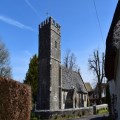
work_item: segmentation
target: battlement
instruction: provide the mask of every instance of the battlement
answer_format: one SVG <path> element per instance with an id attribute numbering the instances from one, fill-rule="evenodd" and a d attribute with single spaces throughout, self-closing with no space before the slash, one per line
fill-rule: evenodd
<path id="1" fill-rule="evenodd" d="M 50 16 L 51 17 L 48 17 L 45 21 L 41 22 L 42 23 L 38 26 L 41 28 L 49 24 L 52 25 L 53 25 L 58 29 L 60 29 L 61 26 Z"/>

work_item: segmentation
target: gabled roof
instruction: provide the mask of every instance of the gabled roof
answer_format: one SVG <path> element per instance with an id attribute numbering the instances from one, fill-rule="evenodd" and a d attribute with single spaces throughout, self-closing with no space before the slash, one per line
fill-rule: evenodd
<path id="1" fill-rule="evenodd" d="M 61 66 L 61 74 L 62 88 L 66 90 L 71 90 L 75 89 L 77 92 L 86 93 L 87 93 L 87 91 L 85 87 L 84 83 L 80 74 L 81 73 L 76 72 L 66 68 L 67 67 Z"/>
<path id="2" fill-rule="evenodd" d="M 85 86 L 88 92 L 94 91 L 93 90 L 90 83 L 88 82 L 89 83 L 85 83 Z"/>

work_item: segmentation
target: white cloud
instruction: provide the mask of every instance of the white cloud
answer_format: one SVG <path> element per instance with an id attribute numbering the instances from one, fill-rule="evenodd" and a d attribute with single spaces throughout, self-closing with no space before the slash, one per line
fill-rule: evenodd
<path id="1" fill-rule="evenodd" d="M 30 0 L 25 0 L 26 4 L 33 10 L 35 14 L 39 17 L 39 13 L 37 11 L 31 4 L 29 1 Z"/>
<path id="2" fill-rule="evenodd" d="M 8 24 L 18 27 L 18 28 L 23 29 L 34 31 L 32 27 L 25 25 L 17 21 L 7 17 L 0 15 L 0 20 Z"/>

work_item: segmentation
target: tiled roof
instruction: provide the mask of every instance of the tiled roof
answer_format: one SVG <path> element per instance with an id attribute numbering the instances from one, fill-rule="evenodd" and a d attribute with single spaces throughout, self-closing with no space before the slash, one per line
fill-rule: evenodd
<path id="1" fill-rule="evenodd" d="M 80 74 L 81 73 L 76 72 L 66 68 L 63 66 L 61 66 L 61 75 L 62 87 L 63 89 L 68 90 L 74 89 L 78 92 L 87 93 L 84 83 Z"/>
<path id="2" fill-rule="evenodd" d="M 85 86 L 88 92 L 94 91 L 93 90 L 90 83 L 85 83 Z"/>

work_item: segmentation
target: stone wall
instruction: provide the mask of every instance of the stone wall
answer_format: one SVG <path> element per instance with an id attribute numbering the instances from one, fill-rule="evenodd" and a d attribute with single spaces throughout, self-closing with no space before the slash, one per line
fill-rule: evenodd
<path id="1" fill-rule="evenodd" d="M 115 79 L 116 77 L 115 82 L 115 92 L 114 97 L 111 104 L 115 105 L 114 106 L 113 108 L 114 114 L 117 119 L 118 120 L 120 120 L 120 48 L 117 53 L 116 60 L 116 71 L 115 72 L 116 74 Z"/>
<path id="2" fill-rule="evenodd" d="M 83 98 L 84 102 L 84 107 L 87 107 L 87 101 L 88 97 L 87 99 L 88 95 L 86 94 L 84 94 L 84 100 Z"/>
<path id="3" fill-rule="evenodd" d="M 39 90 L 37 98 L 37 108 L 43 110 L 44 110 L 48 109 L 46 110 L 50 109 L 50 90 L 51 92 L 50 87 L 50 68 L 49 59 L 45 58 L 44 59 L 40 59 L 39 62 L 39 77 L 38 75 L 39 79 L 39 87 L 38 92 Z"/>
<path id="4" fill-rule="evenodd" d="M 103 109 L 108 109 L 108 105 L 106 104 L 100 104 L 102 105 L 97 105 L 96 108 L 96 110 L 99 110 L 105 108 Z"/>
<path id="5" fill-rule="evenodd" d="M 56 110 L 60 109 L 60 101 L 61 103 L 60 99 L 61 101 L 60 94 L 61 94 L 60 91 L 60 68 L 61 56 L 60 41 L 60 27 L 58 27 L 58 25 L 51 17 L 50 22 L 51 26 L 50 27 L 51 31 L 50 32 L 50 45 L 51 43 L 50 50 L 50 63 L 51 67 L 50 72 L 50 85 L 51 89 L 50 98 L 50 110 Z"/>
<path id="6" fill-rule="evenodd" d="M 1 78 L 0 79 L 0 120 L 30 120 L 30 115 L 32 107 L 31 106 L 31 89 L 30 87 L 26 85 L 9 79 Z"/>
<path id="7" fill-rule="evenodd" d="M 46 110 L 47 111 L 42 110 L 38 111 L 40 110 L 36 110 L 35 113 L 36 115 L 43 119 L 51 119 L 52 118 L 53 119 L 63 117 L 63 118 L 66 117 L 80 117 L 84 115 L 92 115 L 93 113 L 93 107 L 85 107 L 87 108 L 70 109 L 58 110 L 54 111 Z"/>
<path id="8" fill-rule="evenodd" d="M 34 111 L 37 117 L 38 116 L 40 118 L 44 119 L 42 120 L 46 119 L 50 119 L 55 120 L 53 119 L 64 117 L 62 118 L 71 117 L 80 117 L 84 115 L 91 115 L 96 114 L 98 110 L 104 109 L 108 109 L 108 105 L 106 104 L 101 104 L 103 105 L 98 105 L 94 107 L 95 106 L 88 107 L 84 107 L 72 109 L 66 109 L 62 110 L 62 109 L 54 111 L 48 110 L 38 110 L 34 109 L 36 110 Z"/>
<path id="9" fill-rule="evenodd" d="M 52 63 L 51 66 L 51 72 L 50 70 L 51 77 L 49 78 L 51 78 L 50 82 L 51 82 L 50 86 L 51 86 L 50 101 L 50 109 L 53 110 L 58 110 L 59 108 L 59 100 L 60 102 L 59 93 L 59 69 L 60 65 L 59 62 L 56 61 L 52 59 L 51 62 Z"/>

